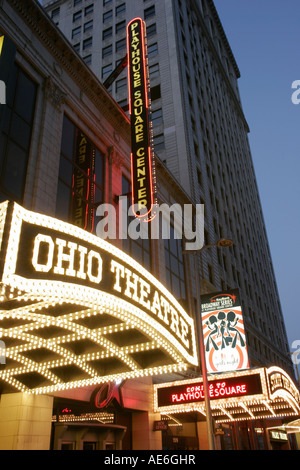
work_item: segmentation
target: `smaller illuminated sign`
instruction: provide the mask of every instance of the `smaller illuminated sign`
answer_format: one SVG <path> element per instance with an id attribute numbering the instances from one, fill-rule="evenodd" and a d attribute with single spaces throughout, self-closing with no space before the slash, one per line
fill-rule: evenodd
<path id="1" fill-rule="evenodd" d="M 159 421 L 154 421 L 153 431 L 166 431 L 168 429 L 168 425 L 167 421 L 161 420 Z"/>
<path id="2" fill-rule="evenodd" d="M 149 115 L 150 111 L 148 95 L 148 80 L 144 22 L 139 18 L 135 18 L 128 24 L 127 31 L 128 65 L 129 105 L 129 109 L 131 121 L 131 172 L 132 194 L 134 212 L 137 217 L 149 218 L 154 205 L 153 186 L 153 181 L 154 167 L 151 136 L 150 134 Z"/>
<path id="3" fill-rule="evenodd" d="M 217 400 L 226 398 L 239 397 L 250 395 L 262 394 L 262 388 L 259 374 L 246 376 L 220 379 L 212 381 L 209 381 L 209 390 L 210 400 Z M 157 398 L 158 406 L 161 407 L 182 404 L 195 403 L 204 402 L 204 397 L 203 382 L 198 382 L 184 383 L 186 384 L 162 388 L 158 388 L 157 393 Z"/>
<path id="4" fill-rule="evenodd" d="M 279 396 L 283 393 L 288 393 L 293 400 L 295 400 L 295 403 L 299 403 L 300 399 L 299 391 L 297 387 L 295 387 L 294 383 L 291 381 L 289 376 L 281 370 L 270 368 L 268 375 L 268 382 L 269 386 L 270 394 L 273 397 Z"/>
<path id="5" fill-rule="evenodd" d="M 244 371 L 237 371 L 208 376 L 208 387 L 213 419 L 216 424 L 231 421 L 238 421 L 279 417 L 298 416 L 300 407 L 299 392 L 288 375 L 280 368 L 274 366 L 268 369 L 262 368 L 251 369 Z M 195 379 L 191 379 L 154 385 L 154 411 L 163 414 L 181 413 L 195 411 L 205 414 L 205 401 L 202 377 Z"/>
<path id="6" fill-rule="evenodd" d="M 96 408 L 101 409 L 106 408 L 114 403 L 116 405 L 123 408 L 123 402 L 121 394 L 121 385 L 123 384 L 118 385 L 114 382 L 110 382 L 101 385 L 96 389 L 92 395 L 91 400 L 91 405 L 95 406 Z"/>
<path id="7" fill-rule="evenodd" d="M 205 352 L 207 369 L 209 373 L 217 373 L 229 371 L 240 370 L 249 368 L 249 363 L 244 324 L 238 288 L 230 291 L 214 293 L 201 296 L 201 310 L 203 334 L 205 343 Z"/>
<path id="8" fill-rule="evenodd" d="M 270 431 L 270 439 L 276 440 L 280 440 L 287 441 L 288 439 L 287 433 L 286 432 L 278 431 Z"/>

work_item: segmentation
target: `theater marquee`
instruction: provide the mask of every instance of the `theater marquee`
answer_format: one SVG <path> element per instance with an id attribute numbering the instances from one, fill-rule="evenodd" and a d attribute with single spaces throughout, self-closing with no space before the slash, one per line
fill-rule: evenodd
<path id="1" fill-rule="evenodd" d="M 0 326 L 3 340 L 6 345 L 6 367 L 0 371 L 0 381 L 5 382 L 19 390 L 41 392 L 106 382 L 113 379 L 158 374 L 185 369 L 188 364 L 197 364 L 194 322 L 162 284 L 133 259 L 109 243 L 79 228 L 56 219 L 28 211 L 16 204 L 4 203 L 0 205 L 1 225 L 1 276 L 2 294 Z"/>
<path id="2" fill-rule="evenodd" d="M 280 368 L 275 366 L 268 368 L 257 368 L 241 371 L 210 375 L 208 384 L 212 417 L 216 423 L 257 419 L 290 417 L 299 415 L 300 411 L 299 391 L 287 373 Z M 154 411 L 159 412 L 163 415 L 168 415 L 185 413 L 198 411 L 200 416 L 205 416 L 205 407 L 203 383 L 201 376 L 200 378 L 154 385 Z"/>

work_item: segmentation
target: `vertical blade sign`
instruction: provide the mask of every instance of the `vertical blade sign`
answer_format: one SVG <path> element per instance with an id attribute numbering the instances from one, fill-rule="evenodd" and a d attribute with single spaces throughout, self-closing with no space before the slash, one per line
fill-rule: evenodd
<path id="1" fill-rule="evenodd" d="M 128 67 L 129 103 L 129 109 L 131 121 L 131 166 L 132 200 L 134 211 L 136 217 L 149 217 L 153 207 L 153 181 L 152 142 L 150 134 L 149 117 L 148 80 L 146 57 L 145 28 L 143 20 L 139 18 L 135 18 L 128 24 L 127 29 Z"/>
<path id="2" fill-rule="evenodd" d="M 73 191 L 72 198 L 72 220 L 73 224 L 85 230 L 92 231 L 93 227 L 93 221 L 94 213 L 93 209 L 94 195 L 93 175 L 94 165 L 94 147 L 92 143 L 84 133 L 79 129 L 77 129 L 76 136 L 75 164 L 73 174 L 73 183 L 72 187 Z"/>

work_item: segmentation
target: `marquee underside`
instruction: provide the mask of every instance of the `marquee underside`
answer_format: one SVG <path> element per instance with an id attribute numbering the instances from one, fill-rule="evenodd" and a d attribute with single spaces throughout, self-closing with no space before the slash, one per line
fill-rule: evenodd
<path id="1" fill-rule="evenodd" d="M 269 419 L 282 419 L 300 416 L 300 410 L 299 405 L 296 410 L 287 399 L 281 398 L 282 399 L 270 400 L 259 400 L 255 403 L 251 402 L 246 403 L 238 399 L 229 405 L 227 404 L 214 405 L 211 410 L 212 418 L 216 424 L 229 423 L 240 421 L 245 421 Z M 179 425 L 185 422 L 189 422 L 194 412 L 194 421 L 205 421 L 205 408 L 201 406 L 199 407 L 195 407 L 189 412 L 177 412 L 161 413 L 163 419 L 167 421 L 169 425 Z"/>
<path id="2" fill-rule="evenodd" d="M 144 376 L 176 373 L 198 364 L 194 323 L 192 319 L 172 295 L 156 278 L 133 259 L 110 243 L 80 228 L 51 217 L 29 211 L 14 203 L 0 203 L 0 349 L 0 384 L 2 391 L 17 391 L 39 393 L 50 393 L 55 391 Z"/>
<path id="3" fill-rule="evenodd" d="M 128 311 L 128 305 L 119 299 L 114 300 L 103 294 L 101 302 L 87 300 L 79 302 L 65 298 L 59 301 L 50 296 L 41 298 L 19 292 L 2 285 L 2 297 L 0 318 L 1 338 L 5 345 L 5 364 L 0 364 L 0 381 L 2 392 L 17 391 L 39 393 L 44 393 L 106 382 L 112 380 L 131 378 L 142 376 L 176 372 L 186 369 L 187 365 L 176 349 L 157 331 Z"/>

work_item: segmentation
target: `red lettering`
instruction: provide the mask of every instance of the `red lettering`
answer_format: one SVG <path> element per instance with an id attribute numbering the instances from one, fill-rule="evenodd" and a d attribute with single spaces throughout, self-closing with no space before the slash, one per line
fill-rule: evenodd
<path id="1" fill-rule="evenodd" d="M 209 394 L 210 398 L 215 399 L 221 399 L 227 397 L 231 397 L 240 395 L 248 392 L 246 384 L 240 384 L 232 386 L 228 385 L 225 381 L 221 382 L 213 383 L 209 384 Z M 176 403 L 194 401 L 203 401 L 204 397 L 203 385 L 197 385 L 193 386 L 187 386 L 183 392 L 176 394 L 176 393 L 171 395 L 171 402 Z"/>

